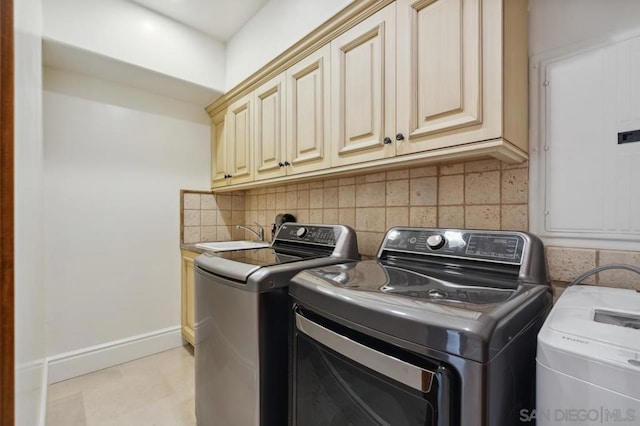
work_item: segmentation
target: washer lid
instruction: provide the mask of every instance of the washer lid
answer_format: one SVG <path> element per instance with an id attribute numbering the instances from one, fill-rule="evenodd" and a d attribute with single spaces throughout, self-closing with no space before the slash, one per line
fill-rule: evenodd
<path id="1" fill-rule="evenodd" d="M 290 265 L 290 270 L 298 270 L 302 268 L 292 263 L 330 257 L 334 258 L 333 263 L 342 259 L 359 259 L 356 235 L 353 229 L 343 225 L 309 224 L 285 223 L 280 228 L 271 246 L 266 248 L 258 249 L 247 249 L 231 251 L 206 252 L 196 258 L 195 263 L 198 268 L 215 275 L 243 283 L 247 282 L 250 276 L 264 268 L 281 266 L 280 270 L 287 267 L 281 265 Z"/>
<path id="2" fill-rule="evenodd" d="M 433 349 L 481 362 L 489 361 L 534 319 L 547 310 L 551 302 L 551 295 L 546 286 L 506 283 L 499 277 L 465 275 L 452 271 L 439 273 L 435 270 L 429 274 L 386 264 L 382 261 L 370 260 L 323 267 L 301 272 L 294 277 L 289 286 L 289 293 L 301 304 L 325 314 L 336 316 L 371 329 Z"/>
<path id="3" fill-rule="evenodd" d="M 632 290 L 584 285 L 567 288 L 557 302 L 545 324 L 550 332 L 540 335 L 545 344 L 560 350 L 596 360 L 615 363 L 625 367 L 629 365 L 636 366 L 640 372 L 640 293 Z"/>
<path id="4" fill-rule="evenodd" d="M 249 249 L 233 251 L 219 252 L 206 252 L 196 258 L 196 265 L 201 268 L 211 273 L 238 281 L 242 282 L 246 282 L 249 276 L 261 268 L 270 266 L 286 264 L 299 261 L 302 259 L 310 259 L 324 257 L 323 255 L 316 253 L 306 253 L 295 256 L 288 253 L 284 253 L 272 248 L 265 248 L 263 249 Z"/>

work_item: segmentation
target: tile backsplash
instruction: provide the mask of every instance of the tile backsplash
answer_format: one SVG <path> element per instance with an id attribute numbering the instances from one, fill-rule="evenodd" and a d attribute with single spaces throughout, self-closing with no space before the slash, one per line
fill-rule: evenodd
<path id="1" fill-rule="evenodd" d="M 561 282 L 557 288 L 560 292 L 564 289 L 564 285 L 572 281 L 583 273 L 596 267 L 611 264 L 626 264 L 640 267 L 640 251 L 621 251 L 577 248 L 557 247 L 546 247 L 546 255 L 549 272 L 552 281 Z M 640 291 L 640 274 L 624 270 L 608 270 L 596 274 L 584 280 L 583 283 L 603 286 L 625 288 Z"/>
<path id="2" fill-rule="evenodd" d="M 528 163 L 512 165 L 493 159 L 413 168 L 295 184 L 286 184 L 221 194 L 185 190 L 181 192 L 182 205 L 181 242 L 187 244 L 203 241 L 221 241 L 231 239 L 255 239 L 254 235 L 235 228 L 237 224 L 253 226 L 258 223 L 265 228 L 265 239 L 270 240 L 270 231 L 276 215 L 280 213 L 292 213 L 301 223 L 339 223 L 353 227 L 357 233 L 360 252 L 366 256 L 374 256 L 387 229 L 393 226 L 410 226 L 521 230 L 528 231 Z M 572 281 L 575 277 L 593 267 L 608 263 L 627 263 L 640 266 L 640 252 L 634 252 L 556 247 L 547 247 L 546 254 L 551 279 L 561 284 Z M 604 272 L 586 282 L 640 289 L 640 275 L 629 272 Z"/>
<path id="3" fill-rule="evenodd" d="M 350 226 L 356 230 L 361 253 L 368 256 L 374 256 L 386 230 L 393 226 L 449 227 L 524 230 L 528 229 L 527 204 L 527 164 L 521 164 L 516 168 L 496 160 L 483 160 L 472 162 L 414 168 L 299 184 L 291 184 L 246 191 L 245 222 L 250 223 L 256 222 L 271 226 L 276 214 L 285 212 L 293 214 L 299 222 L 320 223 L 338 223 Z"/>
<path id="4" fill-rule="evenodd" d="M 244 224 L 245 197 L 243 192 L 224 194 L 213 194 L 209 192 L 181 190 L 181 244 L 191 244 L 206 241 L 223 241 L 236 238 L 237 232 L 234 225 Z M 244 238 L 243 234 L 239 238 Z"/>

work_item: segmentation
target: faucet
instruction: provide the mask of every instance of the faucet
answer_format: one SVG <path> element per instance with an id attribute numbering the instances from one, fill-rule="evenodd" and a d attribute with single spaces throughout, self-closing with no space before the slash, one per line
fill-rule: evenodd
<path id="1" fill-rule="evenodd" d="M 256 222 L 254 222 L 257 227 L 258 227 L 258 231 L 255 231 L 251 229 L 246 226 L 240 225 L 236 225 L 236 229 L 243 229 L 250 232 L 254 234 L 258 237 L 259 241 L 264 241 L 264 229 L 261 225 Z"/>

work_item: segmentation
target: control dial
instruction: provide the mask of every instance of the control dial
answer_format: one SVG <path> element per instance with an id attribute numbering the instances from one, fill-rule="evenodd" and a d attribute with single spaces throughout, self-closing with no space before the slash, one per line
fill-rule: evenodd
<path id="1" fill-rule="evenodd" d="M 441 248 L 445 245 L 446 241 L 444 237 L 442 235 L 438 234 L 433 234 L 435 235 L 430 235 L 427 239 L 427 244 L 429 248 L 433 250 L 437 250 Z"/>
<path id="2" fill-rule="evenodd" d="M 303 227 L 299 227 L 296 232 L 296 236 L 300 238 L 304 237 L 308 232 L 307 228 Z"/>
<path id="3" fill-rule="evenodd" d="M 435 289 L 431 289 L 427 294 L 430 298 L 435 299 L 442 299 L 447 298 L 447 293 L 441 290 Z"/>

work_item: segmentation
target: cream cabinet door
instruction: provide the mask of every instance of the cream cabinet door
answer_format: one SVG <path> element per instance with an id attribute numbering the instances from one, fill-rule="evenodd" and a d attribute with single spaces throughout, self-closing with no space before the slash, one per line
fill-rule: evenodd
<path id="1" fill-rule="evenodd" d="M 227 160 L 230 167 L 230 184 L 249 182 L 253 180 L 253 136 L 254 136 L 252 119 L 253 109 L 253 94 L 251 93 L 237 100 L 228 107 L 225 127 L 227 151 Z"/>
<path id="2" fill-rule="evenodd" d="M 330 74 L 329 64 L 330 60 L 330 45 L 325 45 L 288 69 L 286 73 L 287 109 L 286 119 L 287 123 L 287 160 L 290 164 L 287 168 L 287 174 L 301 173 L 328 168 L 330 164 Z"/>
<path id="3" fill-rule="evenodd" d="M 500 128 L 495 129 L 495 135 L 490 135 L 483 123 L 483 60 L 494 60 L 487 57 L 483 58 L 483 44 L 491 46 L 496 51 L 501 52 L 500 21 L 483 23 L 485 28 L 489 26 L 483 35 L 482 15 L 485 4 L 489 5 L 484 12 L 500 2 L 496 0 L 397 0 L 398 47 L 397 54 L 398 65 L 397 128 L 404 138 L 397 146 L 398 153 L 402 154 L 446 147 L 500 136 Z M 494 73 L 490 78 L 501 79 L 500 63 L 496 68 L 485 68 L 484 71 Z M 501 95 L 500 88 L 495 86 L 497 96 Z M 502 107 L 499 103 L 496 107 L 499 115 Z"/>
<path id="4" fill-rule="evenodd" d="M 182 259 L 181 264 L 181 328 L 183 338 L 193 345 L 195 341 L 194 334 L 194 285 L 195 281 L 194 268 L 194 260 L 200 253 L 182 250 L 181 255 Z"/>
<path id="5" fill-rule="evenodd" d="M 395 144 L 396 60 L 395 56 L 396 44 L 396 4 L 390 4 L 331 42 L 332 154 L 331 166 L 345 165 L 395 156 Z"/>
<path id="6" fill-rule="evenodd" d="M 255 179 L 259 180 L 282 176 L 286 174 L 285 162 L 288 161 L 286 155 L 286 130 L 285 126 L 286 106 L 286 99 L 284 95 L 286 75 L 282 73 L 254 91 L 255 113 L 255 174 Z"/>
<path id="7" fill-rule="evenodd" d="M 221 187 L 227 185 L 229 181 L 227 177 L 229 174 L 229 168 L 227 152 L 227 144 L 225 130 L 225 126 L 226 110 L 214 115 L 211 121 L 211 182 L 212 188 Z"/>

